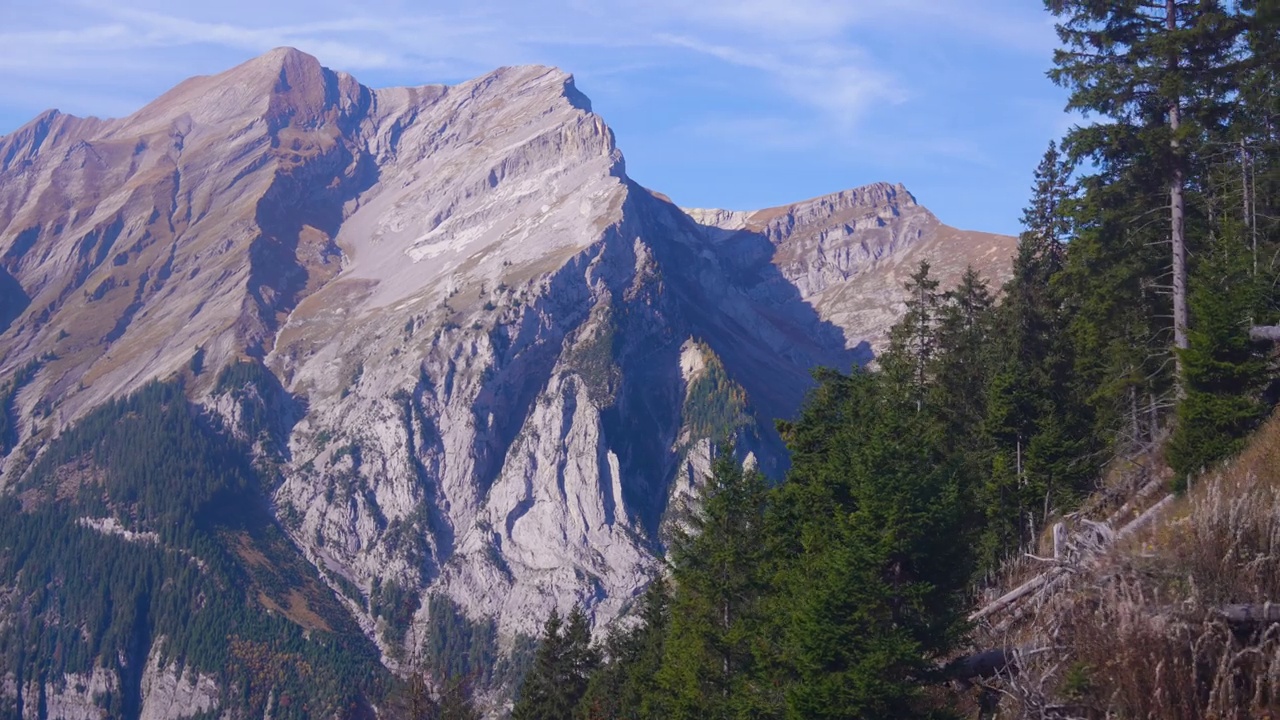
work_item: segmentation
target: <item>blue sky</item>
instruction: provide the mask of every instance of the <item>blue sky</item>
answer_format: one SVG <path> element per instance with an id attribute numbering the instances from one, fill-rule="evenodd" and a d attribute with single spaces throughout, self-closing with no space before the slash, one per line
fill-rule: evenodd
<path id="1" fill-rule="evenodd" d="M 1029 191 L 1032 170 L 1049 140 L 1060 137 L 1075 119 L 1063 113 L 1065 93 L 1045 78 L 1055 41 L 1051 18 L 1036 1 L 1020 0 L 512 0 L 491 1 L 325 0 L 203 0 L 199 3 L 144 0 L 0 0 L 0 133 L 10 132 L 49 106 L 79 115 L 118 116 L 130 113 L 188 75 L 215 73 L 279 45 L 295 46 L 375 87 L 461 81 L 508 64 L 543 63 L 567 69 L 617 135 L 631 177 L 687 206 L 750 209 L 771 206 L 881 180 L 902 182 L 945 222 L 962 228 L 1014 233 Z"/>

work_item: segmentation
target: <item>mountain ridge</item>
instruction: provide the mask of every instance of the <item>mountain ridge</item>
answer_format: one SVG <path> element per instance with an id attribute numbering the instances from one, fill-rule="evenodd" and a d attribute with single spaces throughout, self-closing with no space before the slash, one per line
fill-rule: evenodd
<path id="1" fill-rule="evenodd" d="M 184 376 L 189 397 L 248 451 L 279 526 L 393 667 L 434 627 L 433 602 L 446 597 L 470 621 L 492 623 L 507 650 L 550 609 L 583 602 L 601 625 L 620 615 L 655 571 L 669 512 L 705 474 L 715 440 L 728 434 L 775 478 L 787 461 L 772 419 L 792 415 L 812 383 L 811 368 L 866 362 L 900 309 L 900 281 L 920 259 L 935 259 L 947 284 L 972 260 L 997 281 L 1006 277 L 1014 239 L 948 229 L 900 185 L 876 184 L 753 213 L 684 210 L 628 178 L 614 135 L 565 71 L 541 66 L 506 67 L 457 85 L 373 90 L 297 51 L 281 49 L 221 74 L 188 80 L 125 119 L 81 120 L 48 112 L 0 141 L 0 290 L 24 305 L 0 329 L 0 380 L 36 362 L 5 403 L 18 437 L 0 463 L 5 492 L 23 491 L 46 445 L 95 408 L 160 379 Z M 110 521 L 135 534 L 155 531 L 123 510 Z M 385 597 L 406 597 L 403 608 L 386 608 Z"/>

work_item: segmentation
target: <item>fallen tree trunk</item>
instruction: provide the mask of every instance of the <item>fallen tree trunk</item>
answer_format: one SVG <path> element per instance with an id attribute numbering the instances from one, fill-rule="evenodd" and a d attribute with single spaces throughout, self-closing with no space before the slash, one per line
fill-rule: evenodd
<path id="1" fill-rule="evenodd" d="M 976 622 L 1005 609 L 1024 598 L 1037 593 L 1049 582 L 1063 575 L 1068 570 L 1063 565 L 1051 569 L 1033 578 L 1022 584 L 969 615 L 969 622 Z M 1137 530 L 1152 520 L 1176 498 L 1170 494 L 1144 511 L 1117 531 L 1112 532 L 1107 525 L 1100 523 L 1091 523 L 1095 532 L 1101 534 L 1101 543 L 1108 544 Z M 1097 547 L 1095 552 L 1100 552 L 1105 548 Z"/>
<path id="2" fill-rule="evenodd" d="M 992 627 L 992 632 L 999 636 L 1004 636 L 1017 624 L 1036 611 L 1039 607 L 1034 603 L 1021 603 L 1017 606 L 1010 608 L 1008 612 L 996 623 Z M 1070 579 L 1070 574 L 1065 572 L 1055 574 L 1044 587 L 1037 591 L 1036 595 L 1051 595 Z"/>
<path id="3" fill-rule="evenodd" d="M 986 606 L 976 611 L 969 616 L 970 622 L 976 622 L 1003 609 L 1040 588 L 1051 578 L 1063 572 L 1062 568 L 1055 569 L 1035 577 L 995 600 Z"/>
<path id="4" fill-rule="evenodd" d="M 1166 484 L 1164 480 L 1158 478 L 1151 481 L 1144 486 L 1135 494 L 1118 510 L 1107 519 L 1107 524 L 1113 526 L 1125 520 L 1150 496 Z"/>
<path id="5" fill-rule="evenodd" d="M 1017 674 L 1017 660 L 1020 655 L 1042 652 L 1037 650 L 1001 648 L 989 648 L 959 657 L 946 665 L 943 671 L 948 678 L 959 680 L 986 679 L 1001 674 Z M 1280 623 L 1280 603 L 1266 602 L 1260 603 L 1230 604 L 1215 608 L 1212 612 L 1233 626 L 1241 626 Z"/>
<path id="6" fill-rule="evenodd" d="M 1255 326 L 1250 329 L 1250 339 L 1257 341 L 1261 341 L 1280 342 L 1280 326 Z"/>
<path id="7" fill-rule="evenodd" d="M 1176 496 L 1171 493 L 1158 502 L 1139 515 L 1139 516 L 1116 532 L 1115 537 L 1117 539 L 1122 538 L 1140 528 L 1158 515 L 1160 511 L 1172 503 Z"/>
<path id="8" fill-rule="evenodd" d="M 1248 625 L 1280 623 L 1280 603 L 1273 603 L 1268 601 L 1260 604 L 1233 604 L 1223 606 L 1217 609 L 1217 614 L 1230 624 L 1235 625 Z"/>

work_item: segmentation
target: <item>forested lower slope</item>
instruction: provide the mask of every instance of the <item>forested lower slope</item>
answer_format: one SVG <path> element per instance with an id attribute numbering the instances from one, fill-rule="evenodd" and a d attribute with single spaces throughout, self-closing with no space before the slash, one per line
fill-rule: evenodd
<path id="1" fill-rule="evenodd" d="M 0 629 L 0 664 L 17 691 L 1 714 L 17 717 L 58 717 L 78 704 L 111 717 L 137 717 L 148 698 L 142 684 L 154 685 L 157 673 L 167 672 L 204 689 L 185 710 L 215 716 L 260 717 L 269 706 L 273 717 L 359 716 L 387 687 L 377 651 L 272 520 L 262 476 L 248 463 L 248 453 L 218 421 L 190 404 L 181 381 L 151 384 L 131 396 L 96 410 L 53 442 L 4 502 L 0 527 L 0 577 L 8 579 L 0 603 L 7 621 Z"/>

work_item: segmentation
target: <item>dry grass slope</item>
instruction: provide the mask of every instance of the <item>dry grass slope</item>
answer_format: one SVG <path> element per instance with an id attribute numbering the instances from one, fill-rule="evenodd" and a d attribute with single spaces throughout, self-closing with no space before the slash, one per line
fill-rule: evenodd
<path id="1" fill-rule="evenodd" d="M 1055 590 L 1041 594 L 1013 612 L 991 615 L 977 631 L 978 646 L 1017 648 L 1019 672 L 985 684 L 981 691 L 989 702 L 999 696 L 998 718 L 1082 718 L 1239 719 L 1280 718 L 1280 622 L 1229 620 L 1222 611 L 1230 604 L 1280 602 L 1280 415 L 1259 431 L 1242 454 L 1218 469 L 1205 473 L 1186 495 L 1164 504 L 1153 521 L 1112 541 L 1097 552 L 1053 562 L 1064 568 Z"/>

